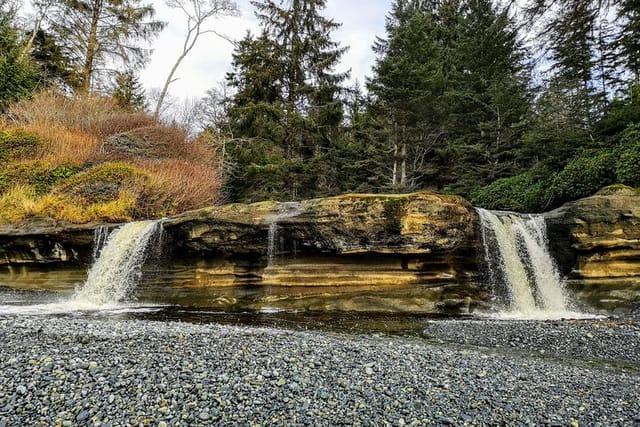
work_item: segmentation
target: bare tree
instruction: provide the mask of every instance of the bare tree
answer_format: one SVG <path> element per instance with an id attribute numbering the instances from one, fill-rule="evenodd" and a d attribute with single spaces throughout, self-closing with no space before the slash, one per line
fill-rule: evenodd
<path id="1" fill-rule="evenodd" d="M 187 31 L 182 50 L 176 61 L 171 69 L 162 89 L 159 96 L 154 113 L 155 118 L 159 115 L 170 84 L 175 81 L 174 76 L 177 69 L 188 53 L 192 50 L 200 36 L 207 33 L 212 33 L 233 43 L 230 39 L 214 30 L 205 27 L 205 21 L 213 17 L 230 16 L 235 16 L 239 15 L 239 10 L 235 1 L 229 0 L 166 0 L 166 4 L 170 7 L 181 10 L 187 18 Z"/>

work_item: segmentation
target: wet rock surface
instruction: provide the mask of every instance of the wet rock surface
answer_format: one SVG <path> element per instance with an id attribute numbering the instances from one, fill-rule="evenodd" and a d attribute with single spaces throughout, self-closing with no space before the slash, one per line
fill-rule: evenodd
<path id="1" fill-rule="evenodd" d="M 230 326 L 68 317 L 6 317 L 0 321 L 0 425 L 387 425 L 632 425 L 640 421 L 640 375 L 637 370 L 581 366 L 560 360 L 450 345 L 437 345 L 425 339 L 263 329 Z"/>
<path id="2" fill-rule="evenodd" d="M 567 276 L 569 284 L 581 300 L 589 304 L 609 309 L 613 309 L 640 303 L 640 190 L 620 185 L 615 185 L 603 189 L 594 196 L 568 203 L 557 209 L 545 214 L 548 230 L 550 249 L 563 273 Z"/>

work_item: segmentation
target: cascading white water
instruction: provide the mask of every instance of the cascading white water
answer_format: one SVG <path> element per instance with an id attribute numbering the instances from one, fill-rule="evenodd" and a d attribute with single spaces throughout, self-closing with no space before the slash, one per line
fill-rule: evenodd
<path id="1" fill-rule="evenodd" d="M 280 204 L 279 210 L 277 214 L 271 215 L 265 218 L 266 223 L 269 225 L 268 231 L 267 254 L 268 267 L 272 266 L 274 262 L 277 250 L 278 240 L 278 222 L 284 219 L 296 216 L 301 212 L 301 202 L 285 202 Z"/>
<path id="2" fill-rule="evenodd" d="M 140 221 L 126 224 L 111 232 L 108 237 L 97 258 L 88 273 L 87 279 L 83 285 L 73 296 L 70 303 L 95 305 L 100 306 L 119 303 L 126 299 L 130 293 L 141 273 L 141 269 L 149 242 L 158 228 L 158 221 Z"/>
<path id="3" fill-rule="evenodd" d="M 505 309 L 513 315 L 534 318 L 547 318 L 568 317 L 576 314 L 569 311 L 571 307 L 559 273 L 547 248 L 546 225 L 542 216 L 536 215 L 524 215 L 508 212 L 494 212 L 482 209 L 478 209 L 482 225 L 482 238 L 486 257 L 494 292 L 498 294 L 506 292 L 506 295 L 497 295 L 506 305 Z"/>
<path id="4" fill-rule="evenodd" d="M 99 225 L 94 231 L 94 241 L 92 257 L 92 261 L 95 263 L 99 256 L 102 249 L 108 238 L 110 233 L 109 231 L 109 227 L 103 225 Z"/>

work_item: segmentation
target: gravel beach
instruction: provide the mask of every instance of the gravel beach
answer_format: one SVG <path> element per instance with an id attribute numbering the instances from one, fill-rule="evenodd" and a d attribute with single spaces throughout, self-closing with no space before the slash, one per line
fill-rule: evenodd
<path id="1" fill-rule="evenodd" d="M 547 343 L 530 337 L 531 352 L 520 350 L 509 353 L 508 329 L 488 334 L 487 346 L 472 347 L 460 334 L 447 341 L 441 339 L 456 330 L 471 339 L 491 329 L 491 325 L 458 322 L 426 324 L 427 338 L 420 338 L 296 331 L 211 324 L 204 325 L 140 320 L 95 319 L 81 316 L 0 317 L 0 426 L 61 426 L 288 425 L 330 426 L 343 425 L 468 425 L 627 426 L 640 425 L 640 365 L 637 361 L 639 336 L 637 327 L 612 327 L 604 347 L 629 345 L 610 354 L 601 349 L 585 359 L 623 361 L 626 365 L 582 363 L 578 349 L 548 357 L 537 346 L 565 345 L 578 335 L 595 342 L 601 337 L 582 322 L 577 330 L 571 323 L 549 323 L 543 335 L 558 331 Z M 533 333 L 525 328 L 518 336 L 529 336 Z"/>

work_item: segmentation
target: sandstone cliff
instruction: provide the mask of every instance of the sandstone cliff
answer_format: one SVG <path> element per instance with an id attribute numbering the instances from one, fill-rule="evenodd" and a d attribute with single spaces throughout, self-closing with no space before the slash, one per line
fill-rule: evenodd
<path id="1" fill-rule="evenodd" d="M 597 306 L 611 308 L 628 306 L 635 303 L 640 303 L 640 191 L 625 186 L 612 186 L 602 190 L 594 196 L 568 203 L 560 208 L 545 214 L 549 232 L 550 246 L 571 287 L 581 299 Z"/>

